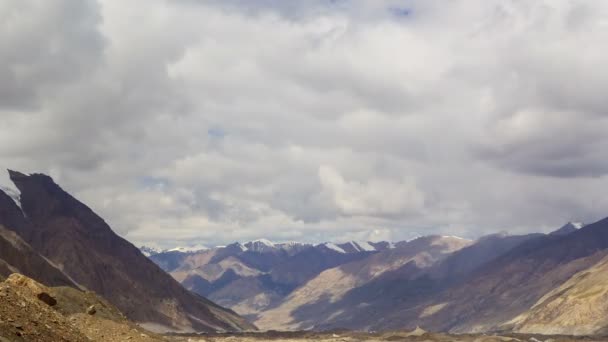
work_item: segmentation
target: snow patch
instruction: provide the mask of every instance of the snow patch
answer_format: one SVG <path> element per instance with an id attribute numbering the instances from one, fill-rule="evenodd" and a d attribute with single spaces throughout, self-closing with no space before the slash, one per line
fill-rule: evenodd
<path id="1" fill-rule="evenodd" d="M 184 247 L 181 246 L 166 250 L 162 251 L 165 252 L 174 252 L 191 253 L 200 251 L 205 250 L 209 249 L 208 248 L 204 246 L 199 244 L 199 245 Z"/>
<path id="2" fill-rule="evenodd" d="M 158 248 L 146 246 L 142 246 L 139 248 L 142 253 L 143 254 L 147 257 L 161 253 L 164 251 Z"/>
<path id="3" fill-rule="evenodd" d="M 248 250 L 248 248 L 244 245 L 240 243 L 236 243 L 236 245 L 235 243 L 236 247 L 240 248 L 243 252 Z"/>
<path id="4" fill-rule="evenodd" d="M 4 186 L 0 186 L 0 190 L 4 191 L 15 203 L 21 210 L 23 213 L 22 204 L 21 206 L 20 192 L 17 190 L 13 188 Z"/>
<path id="5" fill-rule="evenodd" d="M 440 237 L 445 238 L 453 238 L 461 240 L 469 240 L 458 236 L 450 235 L 443 235 Z"/>
<path id="6" fill-rule="evenodd" d="M 584 223 L 580 222 L 571 222 L 571 224 L 574 228 L 579 229 L 583 228 L 585 225 Z"/>
<path id="7" fill-rule="evenodd" d="M 257 243 L 270 247 L 274 247 L 275 245 L 274 243 L 269 240 L 262 238 L 263 239 L 258 239 L 251 242 L 253 243 Z"/>
<path id="8" fill-rule="evenodd" d="M 338 246 L 333 243 L 327 242 L 329 243 L 326 243 L 320 244 L 328 248 L 337 252 L 345 254 L 346 253 L 345 250 Z"/>
<path id="9" fill-rule="evenodd" d="M 367 242 L 362 242 L 358 241 L 354 243 L 359 247 L 360 252 L 361 251 L 376 251 L 376 248 Z"/>

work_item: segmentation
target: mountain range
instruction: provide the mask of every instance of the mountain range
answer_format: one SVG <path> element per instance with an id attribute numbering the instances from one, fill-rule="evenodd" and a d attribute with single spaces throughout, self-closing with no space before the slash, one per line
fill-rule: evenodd
<path id="1" fill-rule="evenodd" d="M 185 253 L 176 251 L 159 253 L 149 257 L 190 290 L 206 296 L 246 317 L 263 330 L 302 330 L 352 329 L 368 331 L 424 328 L 428 330 L 458 333 L 472 333 L 505 331 L 548 334 L 602 334 L 608 332 L 608 324 L 604 323 L 608 308 L 608 287 L 605 274 L 608 269 L 608 218 L 592 224 L 568 223 L 548 234 L 536 233 L 523 235 L 491 234 L 472 241 L 452 236 L 425 236 L 409 241 L 376 244 L 351 242 L 341 244 L 325 243 L 316 245 L 292 243 L 288 249 L 264 239 Z"/>

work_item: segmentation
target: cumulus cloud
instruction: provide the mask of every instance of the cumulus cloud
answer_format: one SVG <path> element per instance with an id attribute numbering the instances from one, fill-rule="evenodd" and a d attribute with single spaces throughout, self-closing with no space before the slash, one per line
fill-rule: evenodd
<path id="1" fill-rule="evenodd" d="M 402 239 L 429 233 L 448 233 L 472 237 L 501 230 L 520 232 L 552 229 L 567 220 L 595 221 L 608 213 L 602 189 L 608 169 L 603 153 L 608 146 L 606 114 L 608 109 L 602 93 L 608 83 L 604 62 L 608 5 L 595 1 L 541 1 L 337 0 L 291 1 L 139 0 L 65 0 L 49 2 L 7 0 L 0 8 L 0 164 L 27 172 L 45 172 L 103 215 L 120 234 L 135 242 L 168 245 L 187 243 L 219 244 L 261 237 L 280 240 Z"/>

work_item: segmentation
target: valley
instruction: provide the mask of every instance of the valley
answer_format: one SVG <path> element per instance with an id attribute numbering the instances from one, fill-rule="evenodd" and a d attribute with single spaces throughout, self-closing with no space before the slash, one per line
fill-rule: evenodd
<path id="1" fill-rule="evenodd" d="M 524 235 L 492 234 L 473 240 L 451 236 L 431 235 L 401 242 L 277 243 L 262 239 L 213 248 L 185 247 L 161 251 L 143 247 L 139 249 L 120 237 L 92 210 L 63 190 L 48 176 L 10 171 L 10 176 L 21 193 L 17 196 L 0 191 L 0 334 L 5 341 L 177 341 L 568 341 L 594 339 L 586 336 L 602 336 L 607 333 L 608 293 L 605 276 L 608 263 L 608 218 L 588 225 L 568 223 L 549 234 L 534 233 Z"/>

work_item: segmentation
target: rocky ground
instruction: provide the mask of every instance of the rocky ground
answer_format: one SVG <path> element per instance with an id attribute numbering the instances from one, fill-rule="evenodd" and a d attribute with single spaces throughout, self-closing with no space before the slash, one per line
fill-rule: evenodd
<path id="1" fill-rule="evenodd" d="M 168 341 L 164 338 L 150 333 L 131 323 L 114 307 L 91 292 L 86 292 L 67 287 L 56 287 L 50 288 L 40 284 L 29 278 L 18 274 L 13 274 L 5 281 L 0 284 L 0 342 L 27 341 L 43 342 L 68 341 L 72 342 L 89 341 L 102 341 L 106 342 L 131 341 L 143 342 L 154 341 Z"/>
<path id="2" fill-rule="evenodd" d="M 168 336 L 169 341 L 190 342 L 258 342 L 271 341 L 294 342 L 322 341 L 323 342 L 376 342 L 386 341 L 439 342 L 511 342 L 558 342 L 581 341 L 608 341 L 608 338 L 575 337 L 559 336 L 524 335 L 512 335 L 508 334 L 498 335 L 453 335 L 429 333 L 419 329 L 412 331 L 393 332 L 374 334 L 351 332 L 318 333 L 310 332 L 275 332 L 223 335 L 225 334 L 198 336 Z"/>
<path id="3" fill-rule="evenodd" d="M 394 341 L 438 342 L 458 341 L 467 342 L 507 342 L 511 341 L 548 342 L 587 341 L 608 341 L 608 339 L 597 338 L 524 335 L 450 335 L 429 333 L 421 329 L 406 331 L 373 334 L 345 331 L 339 331 L 323 333 L 307 332 L 275 332 L 227 334 L 175 335 L 160 336 L 149 332 L 127 320 L 118 309 L 93 293 L 68 287 L 47 287 L 19 274 L 13 274 L 5 281 L 0 283 L 0 342 L 26 341 L 43 342 L 68 341 L 83 342 L 93 341 L 104 342 L 121 342 L 126 341 L 145 342 L 253 342 L 274 341 L 297 342 L 314 341 L 335 342 Z"/>

